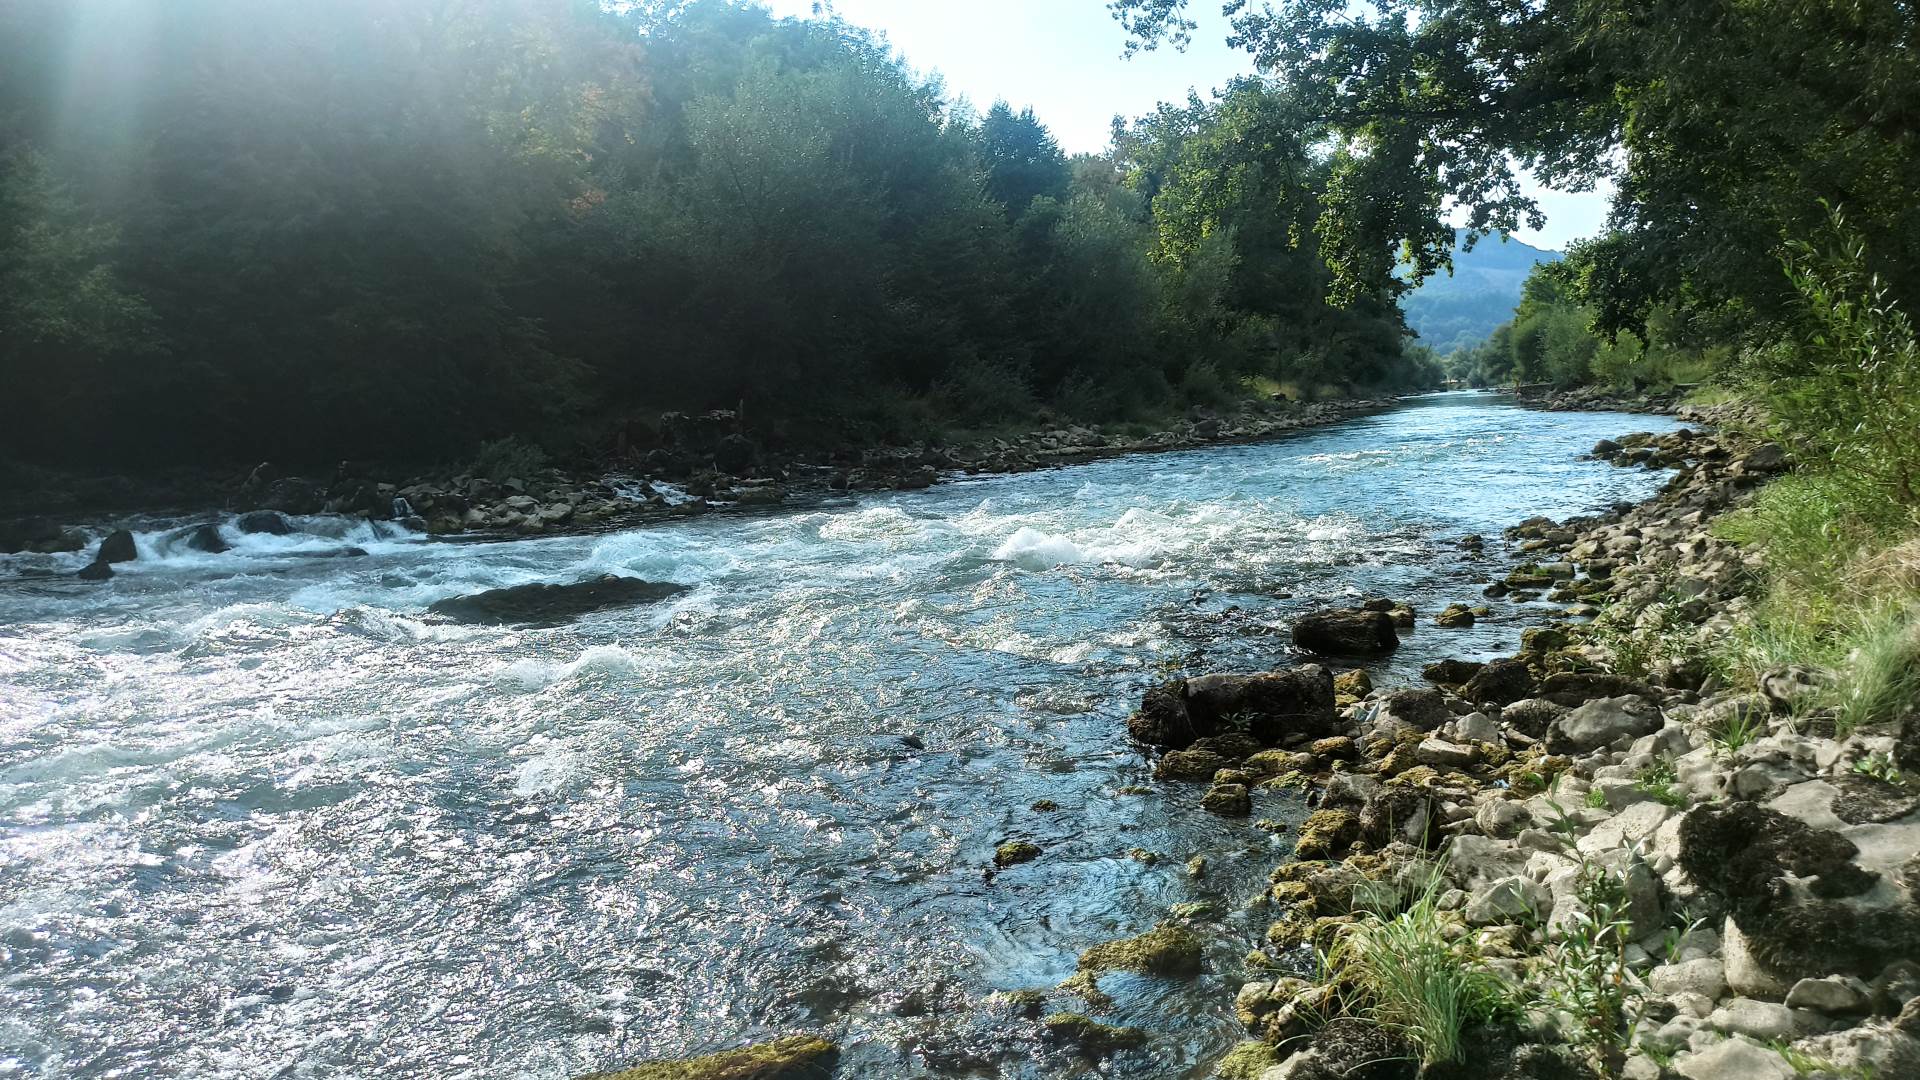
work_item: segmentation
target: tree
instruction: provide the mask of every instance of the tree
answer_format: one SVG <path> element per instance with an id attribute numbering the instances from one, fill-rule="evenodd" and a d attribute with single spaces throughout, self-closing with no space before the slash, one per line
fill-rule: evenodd
<path id="1" fill-rule="evenodd" d="M 1037 198 L 1062 199 L 1066 196 L 1070 177 L 1067 162 L 1055 141 L 1029 106 L 1016 114 L 1005 101 L 996 101 L 982 123 L 979 137 L 986 170 L 986 192 L 1005 208 L 1010 219 L 1020 217 Z"/>

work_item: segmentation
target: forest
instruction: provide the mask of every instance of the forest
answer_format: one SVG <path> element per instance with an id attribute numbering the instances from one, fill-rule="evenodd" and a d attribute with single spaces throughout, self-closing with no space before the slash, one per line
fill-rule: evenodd
<path id="1" fill-rule="evenodd" d="M 593 445 L 628 421 L 670 410 L 738 409 L 762 441 L 813 446 L 923 436 L 943 425 L 990 427 L 1049 412 L 1087 422 L 1153 415 L 1279 389 L 1319 396 L 1433 384 L 1438 368 L 1406 339 L 1394 300 L 1404 286 L 1383 270 L 1356 291 L 1321 250 L 1314 228 L 1337 177 L 1322 125 L 1283 87 L 1251 79 L 1121 126 L 1107 155 L 1067 158 L 1035 114 L 996 102 L 982 114 L 915 73 L 871 33 L 831 17 L 779 21 L 751 3 L 612 5 L 583 0 L 477 0 L 460 4 L 198 0 L 156 5 L 27 0 L 0 9 L 0 377 L 10 389 L 5 448 L 25 460 L 75 467 L 457 457 L 509 434 L 562 449 Z"/>

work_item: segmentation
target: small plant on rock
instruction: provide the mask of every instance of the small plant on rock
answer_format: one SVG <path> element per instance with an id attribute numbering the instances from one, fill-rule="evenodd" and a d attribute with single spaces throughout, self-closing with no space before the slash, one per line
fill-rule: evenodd
<path id="1" fill-rule="evenodd" d="M 1636 772 L 1635 779 L 1636 789 L 1658 802 L 1674 808 L 1685 808 L 1690 800 L 1685 792 L 1677 786 L 1678 778 L 1672 757 L 1662 756 Z"/>
<path id="2" fill-rule="evenodd" d="M 1568 1039 L 1589 1054 L 1603 1076 L 1620 1077 L 1643 1010 L 1645 986 L 1625 958 L 1631 921 L 1626 917 L 1628 898 L 1625 883 L 1617 874 L 1591 861 L 1582 861 L 1579 882 L 1580 909 L 1567 915 L 1550 934 L 1545 954 L 1545 999 L 1572 1019 Z"/>
<path id="3" fill-rule="evenodd" d="M 1462 1033 L 1467 1027 L 1514 1011 L 1503 980 L 1483 964 L 1468 940 L 1449 933 L 1451 916 L 1439 909 L 1439 897 L 1446 885 L 1442 869 L 1432 866 L 1408 902 L 1398 889 L 1356 890 L 1356 922 L 1323 957 L 1323 966 L 1349 997 L 1349 1012 L 1372 1016 L 1378 1023 L 1397 1032 L 1417 1049 L 1423 1066 L 1462 1059 Z"/>
<path id="4" fill-rule="evenodd" d="M 1751 710 L 1732 710 L 1719 724 L 1710 730 L 1709 735 L 1718 753 L 1730 757 L 1762 735 L 1765 727 L 1764 719 Z"/>

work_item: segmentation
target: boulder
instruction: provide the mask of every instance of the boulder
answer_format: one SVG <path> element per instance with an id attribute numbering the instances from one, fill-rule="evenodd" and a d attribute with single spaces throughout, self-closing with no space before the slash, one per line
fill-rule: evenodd
<path id="1" fill-rule="evenodd" d="M 1245 785 L 1237 783 L 1214 784 L 1204 795 L 1201 802 L 1202 809 L 1224 816 L 1244 817 L 1250 815 L 1252 809 L 1250 795 Z"/>
<path id="2" fill-rule="evenodd" d="M 1531 696 L 1534 691 L 1535 679 L 1528 665 L 1522 660 L 1509 658 L 1495 660 L 1487 664 L 1467 681 L 1462 690 L 1462 695 L 1477 705 L 1504 706 Z"/>
<path id="3" fill-rule="evenodd" d="M 119 529 L 111 533 L 103 540 L 95 557 L 95 562 L 108 564 L 135 560 L 139 557 L 132 533 L 124 529 Z"/>
<path id="4" fill-rule="evenodd" d="M 324 509 L 325 499 L 321 487 L 313 482 L 297 477 L 285 477 L 268 484 L 260 500 L 260 504 L 263 508 L 290 514 L 305 515 L 319 513 Z"/>
<path id="5" fill-rule="evenodd" d="M 1544 886 L 1523 875 L 1511 875 L 1496 880 L 1475 891 L 1463 911 L 1463 916 L 1472 927 L 1524 922 L 1544 916 L 1552 907 L 1552 897 Z"/>
<path id="6" fill-rule="evenodd" d="M 1444 628 L 1469 627 L 1475 624 L 1475 616 L 1471 608 L 1465 604 L 1455 603 L 1449 605 L 1435 617 L 1435 624 Z"/>
<path id="7" fill-rule="evenodd" d="M 1630 696 L 1649 698 L 1656 697 L 1655 691 L 1640 681 L 1616 674 L 1599 672 L 1561 672 L 1549 676 L 1539 685 L 1538 696 L 1567 707 L 1574 707 L 1596 698 Z"/>
<path id="8" fill-rule="evenodd" d="M 1399 722 L 1420 731 L 1435 730 L 1452 719 L 1452 712 L 1447 706 L 1445 697 L 1439 690 L 1431 688 L 1410 688 L 1389 692 L 1382 701 L 1381 718 Z"/>
<path id="9" fill-rule="evenodd" d="M 285 514 L 272 510 L 257 510 L 240 515 L 235 521 L 235 525 L 243 534 L 287 535 L 294 531 Z"/>
<path id="10" fill-rule="evenodd" d="M 1509 703 L 1501 710 L 1500 719 L 1503 724 L 1532 738 L 1542 738 L 1555 721 L 1569 711 L 1564 707 L 1538 698 L 1526 698 Z"/>
<path id="11" fill-rule="evenodd" d="M 1373 656 L 1389 653 L 1397 647 L 1399 640 L 1392 616 L 1385 612 L 1360 609 L 1323 609 L 1301 615 L 1294 623 L 1291 636 L 1295 645 L 1307 651 L 1329 655 Z"/>
<path id="12" fill-rule="evenodd" d="M 1728 1039 L 1698 1052 L 1680 1054 L 1674 1059 L 1673 1070 L 1686 1080 L 1798 1080 L 1800 1074 L 1780 1054 L 1741 1039 Z"/>
<path id="13" fill-rule="evenodd" d="M 1585 752 L 1607 746 L 1624 737 L 1638 737 L 1659 730 L 1663 723 L 1659 711 L 1642 699 L 1634 697 L 1592 699 L 1557 719 L 1547 731 L 1546 744 L 1549 751 L 1555 753 Z"/>
<path id="14" fill-rule="evenodd" d="M 113 571 L 110 564 L 102 561 L 95 561 L 76 573 L 76 577 L 82 580 L 105 580 L 113 577 Z"/>
<path id="15" fill-rule="evenodd" d="M 1422 677 L 1429 681 L 1443 684 L 1458 685 L 1468 682 L 1486 666 L 1482 663 L 1450 658 L 1437 661 L 1428 665 L 1422 670 Z"/>
<path id="16" fill-rule="evenodd" d="M 442 600 L 429 605 L 429 612 L 463 623 L 553 626 L 598 610 L 658 601 L 687 591 L 687 586 L 612 575 L 606 575 L 568 584 L 538 583 L 491 590 Z"/>
<path id="17" fill-rule="evenodd" d="M 1198 738 L 1186 705 L 1186 679 L 1177 679 L 1151 686 L 1144 695 L 1141 706 L 1128 719 L 1129 733 L 1138 741 L 1154 746 L 1184 748 L 1190 745 Z"/>
<path id="18" fill-rule="evenodd" d="M 183 543 L 188 549 L 209 553 L 223 553 L 230 549 L 216 525 L 209 523 L 187 528 L 175 533 L 173 537 Z"/>
<path id="19" fill-rule="evenodd" d="M 1871 977 L 1885 966 L 1887 957 L 1920 954 L 1920 910 L 1885 878 L 1855 862 L 1861 850 L 1839 831 L 1815 828 L 1799 819 L 1750 802 L 1695 807 L 1679 825 L 1679 864 L 1695 882 L 1726 897 L 1731 927 L 1740 931 L 1748 957 L 1766 979 L 1739 980 L 1795 982 L 1835 974 Z M 1729 981 L 1734 982 L 1733 941 L 1728 939 Z"/>
<path id="20" fill-rule="evenodd" d="M 1318 664 L 1306 664 L 1287 670 L 1244 675 L 1230 674 L 1203 675 L 1186 680 L 1186 711 L 1194 731 L 1201 737 L 1231 730 L 1242 730 L 1269 745 L 1291 736 L 1322 737 L 1336 733 L 1338 728 L 1332 672 Z"/>

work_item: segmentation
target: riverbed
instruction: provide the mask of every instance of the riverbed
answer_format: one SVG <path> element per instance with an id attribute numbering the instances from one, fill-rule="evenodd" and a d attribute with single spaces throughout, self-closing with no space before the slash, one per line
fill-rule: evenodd
<path id="1" fill-rule="evenodd" d="M 1198 810 L 1200 786 L 1157 781 L 1123 724 L 1145 685 L 1174 671 L 1255 670 L 1295 662 L 1285 628 L 1300 610 L 1381 594 L 1415 603 L 1422 622 L 1374 679 L 1413 681 L 1425 661 L 1508 650 L 1547 606 L 1481 600 L 1480 587 L 1511 566 L 1499 530 L 1527 516 L 1563 517 L 1650 495 L 1664 476 L 1579 459 L 1598 438 L 1677 426 L 1659 417 L 1526 411 L 1488 394 L 1416 398 L 1394 410 L 1270 442 L 1130 457 L 1037 473 L 952 479 L 925 491 L 842 497 L 767 512 L 719 514 L 625 532 L 482 543 L 439 540 L 336 519 L 281 538 L 226 533 L 235 550 L 206 555 L 164 539 L 183 520 L 139 523 L 141 556 L 104 584 L 35 575 L 83 566 L 87 553 L 0 560 L 0 1077 L 560 1077 L 805 1029 L 842 1042 L 841 1077 L 1200 1077 L 1239 1034 L 1230 1007 L 1240 960 L 1268 921 L 1242 906 L 1292 839 Z M 1176 902 L 1215 901 L 1207 972 L 1191 981 L 1109 976 L 1113 1020 L 1153 1032 L 1152 1045 L 1096 1066 L 982 1002 L 990 991 L 1057 985 L 1089 944 L 1150 929 Z M 431 602 L 480 589 L 609 573 L 689 585 L 678 597 L 542 629 L 457 626 L 427 616 Z M 1430 616 L 1452 601 L 1493 603 L 1497 615 L 1461 631 L 1434 628 Z M 990 874 L 994 845 L 1015 837 L 1041 846 L 1037 861 Z M 1253 818 L 1298 821 L 1297 795 L 1259 794 Z M 1484 556 L 1459 546 L 1467 533 L 1488 537 Z"/>

